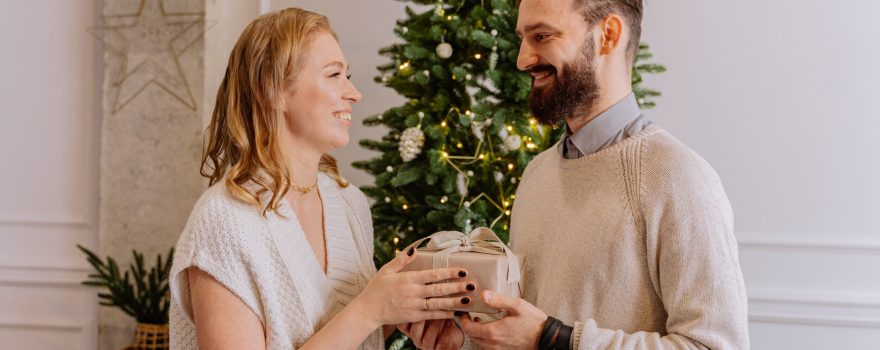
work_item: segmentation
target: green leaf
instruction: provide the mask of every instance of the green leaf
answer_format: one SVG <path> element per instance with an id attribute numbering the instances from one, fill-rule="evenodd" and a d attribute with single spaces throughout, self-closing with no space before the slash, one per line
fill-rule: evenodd
<path id="1" fill-rule="evenodd" d="M 391 181 L 391 185 L 395 187 L 400 187 L 411 183 L 417 181 L 421 177 L 424 172 L 423 168 L 415 166 L 408 167 L 400 167 L 403 169 L 400 169 Z"/>

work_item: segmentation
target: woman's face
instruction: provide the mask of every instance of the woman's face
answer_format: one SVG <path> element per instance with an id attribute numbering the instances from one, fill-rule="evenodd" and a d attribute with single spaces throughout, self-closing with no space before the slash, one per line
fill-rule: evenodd
<path id="1" fill-rule="evenodd" d="M 293 144 L 295 150 L 309 149 L 322 154 L 346 145 L 349 141 L 349 130 L 351 123 L 352 104 L 361 100 L 362 96 L 349 79 L 348 64 L 337 41 L 329 33 L 317 33 L 314 37 L 302 57 L 303 63 L 294 80 L 287 83 L 283 96 L 284 123 L 286 135 Z"/>

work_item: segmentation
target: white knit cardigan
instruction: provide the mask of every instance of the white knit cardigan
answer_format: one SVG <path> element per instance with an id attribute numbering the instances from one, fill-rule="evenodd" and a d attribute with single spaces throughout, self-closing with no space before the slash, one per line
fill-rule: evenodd
<path id="1" fill-rule="evenodd" d="M 295 349 L 300 347 L 357 295 L 361 292 L 376 271 L 373 261 L 373 233 L 369 205 L 363 193 L 353 185 L 341 189 L 327 174 L 319 173 L 318 186 L 324 206 L 328 261 L 328 272 L 324 274 L 289 203 L 283 201 L 279 207 L 280 216 L 270 211 L 264 218 L 259 209 L 232 198 L 222 181 L 208 189 L 197 202 L 176 247 L 170 278 L 172 300 L 170 314 L 171 349 L 198 349 L 187 277 L 184 269 L 195 266 L 209 274 L 243 301 L 259 319 L 265 329 L 267 349 Z M 383 349 L 384 343 L 380 327 L 362 343 L 360 349 Z"/>

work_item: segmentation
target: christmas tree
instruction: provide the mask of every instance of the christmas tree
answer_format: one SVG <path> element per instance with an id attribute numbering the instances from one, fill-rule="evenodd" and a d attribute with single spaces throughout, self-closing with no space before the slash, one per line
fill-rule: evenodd
<path id="1" fill-rule="evenodd" d="M 473 228 L 483 226 L 491 228 L 504 240 L 508 239 L 509 221 L 517 184 L 528 161 L 558 140 L 565 128 L 540 126 L 526 108 L 532 78 L 515 67 L 520 40 L 515 33 L 517 11 L 514 0 L 407 0 L 418 5 L 429 5 L 430 9 L 420 12 L 406 7 L 407 18 L 398 21 L 394 32 L 403 41 L 381 49 L 380 53 L 390 58 L 390 62 L 378 68 L 381 74 L 374 79 L 409 99 L 406 103 L 365 119 L 367 126 L 385 125 L 390 131 L 380 140 L 361 140 L 362 147 L 381 152 L 377 157 L 353 165 L 375 176 L 375 185 L 362 190 L 376 202 L 372 205 L 375 233 L 376 263 L 380 266 L 394 257 L 395 252 L 415 240 L 440 230 L 457 230 L 467 233 Z M 654 106 L 652 99 L 661 93 L 640 86 L 644 74 L 664 72 L 663 66 L 644 62 L 651 57 L 647 46 L 642 43 L 633 68 L 633 89 L 639 103 L 644 109 Z"/>

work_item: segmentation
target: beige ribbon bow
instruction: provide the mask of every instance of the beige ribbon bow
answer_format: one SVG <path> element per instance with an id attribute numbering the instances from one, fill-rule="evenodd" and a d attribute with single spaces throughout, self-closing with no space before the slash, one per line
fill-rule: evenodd
<path id="1" fill-rule="evenodd" d="M 457 252 L 471 252 L 495 255 L 506 255 L 508 262 L 508 268 L 507 283 L 519 282 L 521 276 L 519 261 L 507 245 L 503 243 L 493 231 L 484 227 L 474 229 L 469 235 L 456 231 L 440 231 L 414 242 L 403 251 L 407 251 L 413 247 L 417 247 L 427 240 L 429 241 L 426 247 L 421 250 L 428 251 L 439 251 L 433 257 L 433 268 L 448 268 L 448 257 Z"/>

